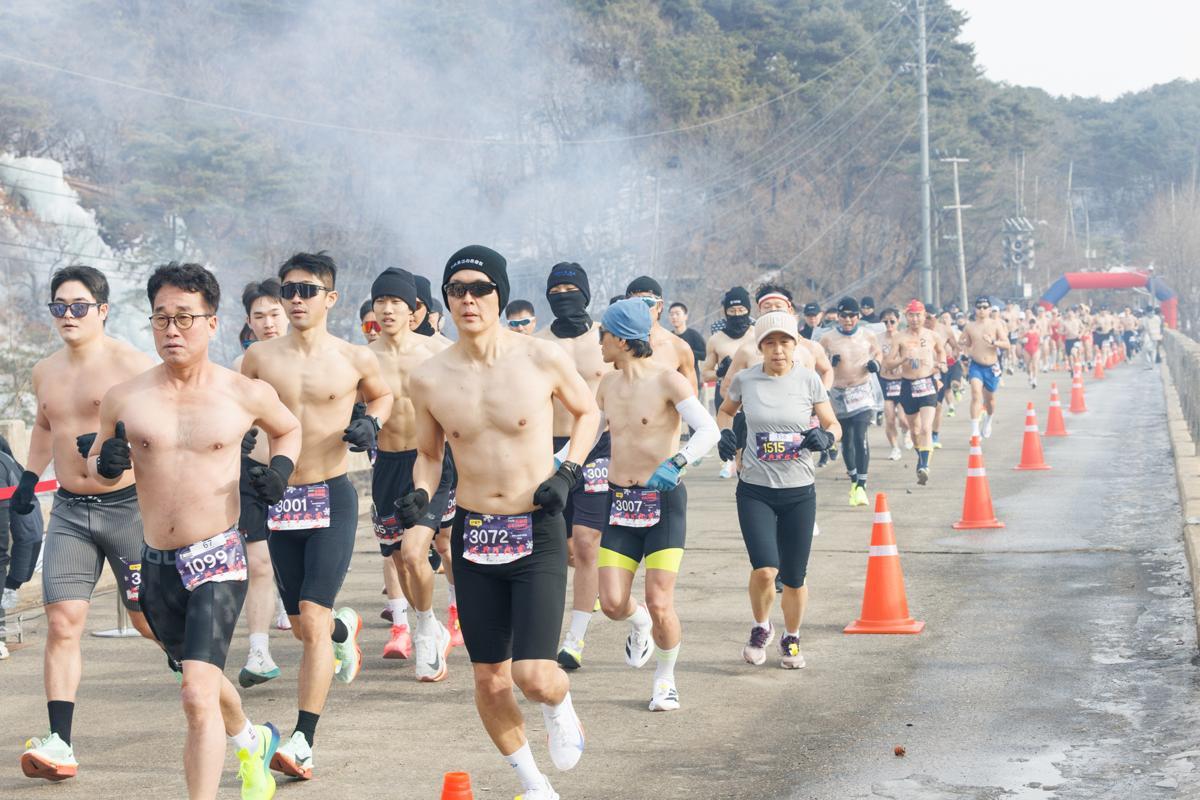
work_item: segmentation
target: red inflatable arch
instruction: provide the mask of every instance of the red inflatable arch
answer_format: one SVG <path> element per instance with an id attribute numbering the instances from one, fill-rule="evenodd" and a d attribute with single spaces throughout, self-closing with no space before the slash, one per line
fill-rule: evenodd
<path id="1" fill-rule="evenodd" d="M 1160 279 L 1147 272 L 1135 271 L 1119 271 L 1117 272 L 1079 272 L 1067 273 L 1048 288 L 1039 301 L 1042 306 L 1052 309 L 1071 289 L 1086 290 L 1115 290 L 1135 288 L 1145 288 L 1152 292 L 1160 304 L 1164 322 L 1170 328 L 1177 328 L 1177 311 L 1178 301 L 1176 293 Z"/>

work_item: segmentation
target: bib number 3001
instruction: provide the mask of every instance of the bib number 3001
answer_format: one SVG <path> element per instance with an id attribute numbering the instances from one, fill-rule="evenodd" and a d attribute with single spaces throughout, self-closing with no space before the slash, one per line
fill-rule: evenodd
<path id="1" fill-rule="evenodd" d="M 234 527 L 222 533 L 178 550 L 176 554 L 176 567 L 186 590 L 193 591 L 203 583 L 247 580 L 248 576 L 246 556 L 241 533 Z"/>
<path id="2" fill-rule="evenodd" d="M 465 516 L 463 530 L 463 558 L 476 564 L 493 565 L 510 563 L 531 554 L 533 550 L 533 523 L 531 514 L 509 515 L 485 515 L 471 512 Z"/>
<path id="3" fill-rule="evenodd" d="M 660 491 L 630 487 L 631 488 L 613 489 L 610 510 L 610 524 L 614 526 L 640 528 L 656 526 L 661 520 L 661 495 Z"/>
<path id="4" fill-rule="evenodd" d="M 299 486 L 287 486 L 282 501 L 268 508 L 268 528 L 273 531 L 284 530 L 300 530 L 329 528 L 331 518 L 329 489 L 326 482 Z"/>

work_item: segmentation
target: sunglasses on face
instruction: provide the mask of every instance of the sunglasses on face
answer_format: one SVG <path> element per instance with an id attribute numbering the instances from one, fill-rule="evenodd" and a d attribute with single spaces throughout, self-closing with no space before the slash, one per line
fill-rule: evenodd
<path id="1" fill-rule="evenodd" d="M 321 292 L 327 292 L 331 290 L 317 284 L 295 282 L 289 282 L 282 285 L 280 291 L 281 296 L 286 299 L 293 299 L 298 296 L 303 299 L 311 299 Z"/>
<path id="2" fill-rule="evenodd" d="M 69 309 L 72 318 L 81 318 L 87 315 L 90 307 L 99 307 L 100 303 L 72 302 L 74 303 L 50 302 L 47 306 L 52 317 L 60 319 L 65 317 Z"/>
<path id="3" fill-rule="evenodd" d="M 859 317 L 859 314 L 854 312 L 839 312 L 837 316 L 840 318 L 846 319 L 855 318 Z"/>
<path id="4" fill-rule="evenodd" d="M 460 299 L 464 297 L 469 293 L 472 297 L 479 298 L 487 296 L 496 291 L 498 287 L 496 283 L 487 281 L 465 282 L 453 282 L 445 284 L 442 288 L 449 297 Z"/>
<path id="5" fill-rule="evenodd" d="M 508 320 L 508 326 L 512 328 L 524 327 L 528 325 L 532 322 L 532 318 L 523 318 L 525 319 L 513 320 Z"/>
<path id="6" fill-rule="evenodd" d="M 890 318 L 883 319 L 883 324 L 888 325 L 892 325 L 896 324 L 898 320 Z"/>
<path id="7" fill-rule="evenodd" d="M 152 315 L 149 318 L 153 328 L 158 331 L 165 331 L 173 320 L 176 328 L 181 331 L 190 329 L 193 325 L 196 318 L 203 318 L 214 317 L 216 314 L 197 314 L 179 313 L 172 316 L 161 314 Z"/>
<path id="8" fill-rule="evenodd" d="M 381 332 L 381 327 L 380 322 L 368 320 L 367 321 L 363 321 L 361 326 L 363 334 L 377 333 Z"/>

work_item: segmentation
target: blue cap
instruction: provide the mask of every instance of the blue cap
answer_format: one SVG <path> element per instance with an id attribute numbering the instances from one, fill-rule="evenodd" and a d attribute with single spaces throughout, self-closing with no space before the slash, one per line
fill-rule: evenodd
<path id="1" fill-rule="evenodd" d="M 631 298 L 618 301 L 608 307 L 601 319 L 601 326 L 612 335 L 624 340 L 637 340 L 648 341 L 652 323 L 649 309 L 641 298 Z"/>

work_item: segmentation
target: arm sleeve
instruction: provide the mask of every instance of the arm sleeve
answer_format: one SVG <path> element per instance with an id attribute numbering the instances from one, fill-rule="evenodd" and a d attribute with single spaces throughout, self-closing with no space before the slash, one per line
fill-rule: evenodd
<path id="1" fill-rule="evenodd" d="M 690 396 L 675 405 L 683 421 L 694 430 L 689 440 L 680 450 L 689 465 L 704 457 L 719 442 L 720 432 L 715 421 L 695 396 Z"/>

